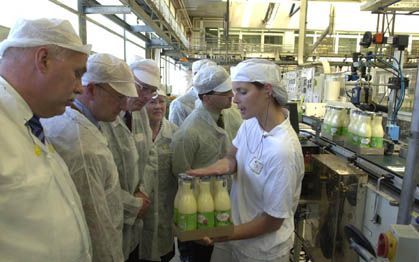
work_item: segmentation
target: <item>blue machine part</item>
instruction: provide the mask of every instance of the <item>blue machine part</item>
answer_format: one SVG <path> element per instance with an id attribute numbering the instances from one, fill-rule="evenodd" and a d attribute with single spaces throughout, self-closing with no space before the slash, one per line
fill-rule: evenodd
<path id="1" fill-rule="evenodd" d="M 352 87 L 351 94 L 352 92 L 351 97 L 351 102 L 355 105 L 356 105 L 360 104 L 361 98 L 361 87 L 359 86 L 355 86 L 353 89 Z"/>
<path id="2" fill-rule="evenodd" d="M 400 131 L 400 127 L 398 125 L 394 124 L 390 124 L 386 126 L 387 131 L 387 134 L 392 141 L 398 141 L 399 139 Z"/>

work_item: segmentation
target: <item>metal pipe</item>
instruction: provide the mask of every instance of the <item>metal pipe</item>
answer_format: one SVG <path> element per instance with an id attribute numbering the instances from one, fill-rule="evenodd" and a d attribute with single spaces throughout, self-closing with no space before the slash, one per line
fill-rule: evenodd
<path id="1" fill-rule="evenodd" d="M 305 43 L 305 39 L 307 20 L 307 4 L 308 0 L 301 0 L 300 3 L 300 13 L 299 30 L 298 51 L 297 59 L 298 63 L 298 65 L 300 65 L 304 64 L 304 57 Z"/>
<path id="2" fill-rule="evenodd" d="M 400 199 L 400 205 L 398 213 L 397 222 L 399 224 L 411 224 L 411 214 L 415 198 L 414 194 L 415 194 L 416 187 L 419 182 L 419 150 L 418 152 L 419 146 L 419 63 L 418 65 L 415 95 L 413 110 L 412 112 L 417 112 L 412 114 L 411 129 L 411 137 L 409 138 L 408 149 L 405 173 L 403 179 L 401 194 Z"/>
<path id="3" fill-rule="evenodd" d="M 81 39 L 83 44 L 86 44 L 87 42 L 86 24 L 86 20 L 84 15 L 85 1 L 86 0 L 78 0 L 78 9 L 79 15 L 78 13 L 79 27 L 79 35 Z"/>
<path id="4" fill-rule="evenodd" d="M 323 40 L 328 34 L 332 34 L 334 29 L 334 25 L 335 11 L 333 4 L 330 9 L 329 20 L 329 24 L 328 26 L 316 42 L 317 43 L 314 43 L 311 49 L 309 54 L 312 54 L 315 50 L 320 44 Z"/>

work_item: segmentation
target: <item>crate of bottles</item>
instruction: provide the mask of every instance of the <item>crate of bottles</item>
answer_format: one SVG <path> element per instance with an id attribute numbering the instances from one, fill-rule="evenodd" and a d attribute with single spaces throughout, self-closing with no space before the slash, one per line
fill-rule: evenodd
<path id="1" fill-rule="evenodd" d="M 343 145 L 347 131 L 347 127 L 349 123 L 349 108 L 345 108 L 337 106 L 327 106 L 325 115 L 321 129 L 321 136 L 334 142 L 338 144 Z"/>
<path id="2" fill-rule="evenodd" d="M 354 144 L 349 140 L 346 139 L 344 145 L 345 147 L 358 154 L 363 155 L 384 155 L 384 148 L 373 148 L 368 146 L 362 146 L 355 144 Z"/>
<path id="3" fill-rule="evenodd" d="M 174 201 L 174 227 L 175 233 L 179 240 L 184 241 L 199 240 L 205 237 L 216 238 L 232 236 L 234 227 L 231 221 L 231 205 L 229 195 L 227 188 L 227 182 L 226 178 L 221 176 L 217 177 L 212 177 L 194 178 L 181 174 L 179 177 L 179 188 Z"/>
<path id="4" fill-rule="evenodd" d="M 365 155 L 383 155 L 384 153 L 383 141 L 384 131 L 382 125 L 382 115 L 377 113 L 365 112 L 359 111 L 355 111 L 351 113 L 351 122 L 349 126 L 347 136 L 346 135 L 344 146 L 358 154 Z"/>

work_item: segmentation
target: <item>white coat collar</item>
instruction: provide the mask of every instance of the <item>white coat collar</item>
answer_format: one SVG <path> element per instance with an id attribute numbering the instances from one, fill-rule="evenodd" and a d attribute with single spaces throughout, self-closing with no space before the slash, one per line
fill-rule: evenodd
<path id="1" fill-rule="evenodd" d="M 0 75 L 0 99 L 5 102 L 6 102 L 6 106 L 5 110 L 9 112 L 7 113 L 12 116 L 12 121 L 18 122 L 19 126 L 23 126 L 33 117 L 33 113 L 26 101 L 22 98 L 20 94 Z"/>
<path id="2" fill-rule="evenodd" d="M 67 107 L 65 112 L 73 121 L 77 122 L 80 126 L 80 128 L 84 128 L 88 130 L 93 133 L 98 140 L 103 144 L 108 145 L 107 139 L 106 138 L 101 132 L 98 127 L 93 124 L 88 118 L 78 111 L 69 107 Z"/>
<path id="3" fill-rule="evenodd" d="M 260 126 L 258 122 L 259 127 L 262 131 L 264 136 L 273 136 L 279 133 L 283 130 L 288 128 L 290 126 L 289 115 L 289 111 L 286 109 L 282 109 L 285 118 L 284 121 L 280 124 L 279 124 L 273 128 L 273 129 L 268 132 L 264 131 Z"/>

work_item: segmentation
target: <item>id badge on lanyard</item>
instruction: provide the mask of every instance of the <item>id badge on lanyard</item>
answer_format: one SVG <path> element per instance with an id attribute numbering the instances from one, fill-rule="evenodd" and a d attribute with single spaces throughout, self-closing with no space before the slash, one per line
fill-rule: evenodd
<path id="1" fill-rule="evenodd" d="M 263 164 L 260 160 L 255 157 L 253 157 L 251 161 L 249 163 L 249 167 L 256 175 L 260 175 L 261 172 L 263 168 Z"/>

